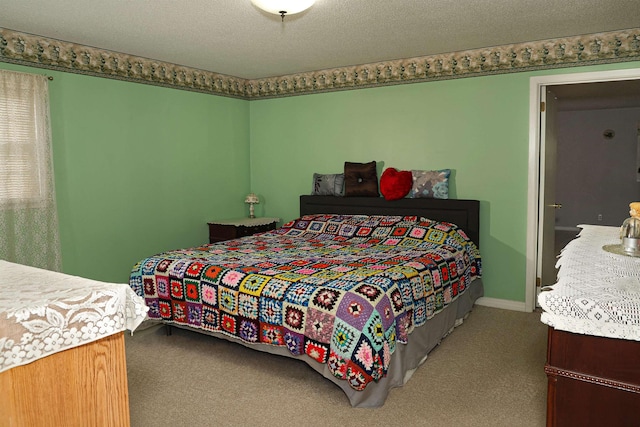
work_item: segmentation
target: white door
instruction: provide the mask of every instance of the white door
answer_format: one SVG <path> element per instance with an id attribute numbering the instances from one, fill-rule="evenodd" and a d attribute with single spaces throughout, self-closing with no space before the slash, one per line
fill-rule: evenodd
<path id="1" fill-rule="evenodd" d="M 529 155 L 528 194 L 527 204 L 526 287 L 524 311 L 534 311 L 536 304 L 536 278 L 541 278 L 543 260 L 542 231 L 544 222 L 542 217 L 545 211 L 547 218 L 553 214 L 550 209 L 541 209 L 541 205 L 552 205 L 556 202 L 552 200 L 543 201 L 544 183 L 549 183 L 550 179 L 545 179 L 545 169 L 543 152 L 547 141 L 546 122 L 555 119 L 549 114 L 540 114 L 540 100 L 546 101 L 545 112 L 549 111 L 548 100 L 553 97 L 547 96 L 546 88 L 555 85 L 589 83 L 640 79 L 640 68 L 626 70 L 618 70 L 538 76 L 530 78 Z M 547 244 L 551 243 L 548 236 Z M 547 149 L 547 155 L 552 150 Z M 548 225 L 555 224 L 553 220 Z M 540 91 L 544 88 L 544 94 Z M 555 254 L 554 249 L 551 253 Z"/>
<path id="2" fill-rule="evenodd" d="M 538 258 L 538 272 L 537 276 L 540 286 L 547 286 L 555 283 L 557 272 L 555 266 L 556 262 L 555 243 L 555 210 L 562 206 L 555 201 L 556 173 L 556 158 L 557 146 L 556 129 L 557 99 L 549 87 L 542 86 L 540 95 L 541 103 L 540 113 L 541 133 L 541 148 L 540 201 L 539 209 L 540 221 L 538 247 L 542 249 Z"/>

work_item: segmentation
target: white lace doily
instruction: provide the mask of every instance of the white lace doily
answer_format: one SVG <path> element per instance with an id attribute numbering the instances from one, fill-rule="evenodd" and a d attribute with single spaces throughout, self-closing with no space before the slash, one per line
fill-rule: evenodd
<path id="1" fill-rule="evenodd" d="M 580 225 L 581 230 L 579 237 L 570 242 L 562 251 L 557 264 L 559 270 L 557 283 L 539 294 L 538 301 L 544 311 L 541 317 L 542 322 L 560 330 L 583 334 L 606 337 L 640 341 L 640 258 L 617 254 L 604 250 L 602 246 L 620 243 L 619 228 L 589 225 Z"/>
<path id="2" fill-rule="evenodd" d="M 0 260 L 0 372 L 18 366 L 23 365 L 57 352 L 89 343 L 128 329 L 132 331 L 145 319 L 148 310 L 143 299 L 134 293 L 128 285 L 101 282 L 12 263 Z"/>

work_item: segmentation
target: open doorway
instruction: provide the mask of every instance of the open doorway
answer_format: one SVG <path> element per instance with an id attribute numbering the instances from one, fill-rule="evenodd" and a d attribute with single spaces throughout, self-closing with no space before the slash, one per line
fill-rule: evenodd
<path id="1" fill-rule="evenodd" d="M 628 202 L 640 200 L 640 183 L 637 178 L 640 165 L 638 154 L 637 128 L 640 117 L 640 79 L 608 82 L 588 83 L 569 85 L 555 85 L 550 87 L 558 98 L 556 115 L 557 147 L 556 202 L 563 207 L 556 210 L 555 234 L 557 243 L 556 252 L 575 236 L 578 224 L 591 224 L 607 226 L 620 226 L 628 216 Z"/>
<path id="2" fill-rule="evenodd" d="M 605 197 L 583 196 L 589 189 L 584 176 L 576 176 L 576 169 L 585 167 L 574 160 L 575 168 L 567 164 L 567 150 L 577 157 L 582 150 L 562 145 L 566 137 L 558 138 L 557 126 L 551 133 L 558 141 L 558 159 L 552 160 L 560 163 L 553 169 L 558 177 L 557 181 L 562 183 L 557 190 L 553 189 L 554 194 L 545 193 L 546 169 L 549 153 L 557 151 L 546 144 L 551 129 L 547 129 L 547 123 L 557 123 L 558 116 L 597 126 L 596 122 L 587 118 L 591 112 L 596 115 L 596 110 L 627 107 L 640 99 L 640 69 L 535 77 L 530 80 L 530 141 L 527 237 L 527 277 L 525 309 L 531 312 L 536 306 L 537 285 L 541 284 L 544 257 L 553 257 L 552 262 L 545 264 L 555 266 L 556 251 L 575 235 L 576 225 L 588 223 L 604 225 L 620 225 L 626 213 L 617 206 L 623 202 L 628 205 L 630 196 L 628 192 L 614 191 L 603 182 L 592 188 L 593 192 L 602 191 Z M 616 169 L 612 169 L 612 162 L 620 160 L 631 161 L 636 172 L 640 166 L 636 155 L 630 156 L 617 153 L 608 146 L 602 146 L 611 159 L 607 160 L 601 155 L 599 164 L 592 164 L 590 171 L 595 171 L 598 166 L 602 170 L 601 177 L 616 178 Z M 546 99 L 550 90 L 556 102 L 557 111 L 547 118 Z M 606 139 L 612 130 L 605 126 L 600 136 Z M 572 139 L 577 144 L 585 144 L 584 135 Z M 633 187 L 637 194 L 638 184 L 634 174 Z M 578 184 L 581 191 L 574 191 Z M 557 197 L 566 199 L 564 204 Z M 573 182 L 572 178 L 578 179 L 579 183 Z M 566 187 L 575 189 L 567 192 Z M 594 133 L 593 129 L 589 129 L 590 135 Z M 621 170 L 628 170 L 626 164 Z M 589 143 L 599 144 L 600 140 Z M 578 148 L 589 149 L 584 145 Z"/>

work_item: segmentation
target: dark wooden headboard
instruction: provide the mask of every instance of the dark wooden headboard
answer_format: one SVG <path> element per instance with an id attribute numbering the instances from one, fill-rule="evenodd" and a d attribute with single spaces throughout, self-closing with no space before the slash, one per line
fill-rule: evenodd
<path id="1" fill-rule="evenodd" d="M 388 201 L 381 197 L 346 197 L 301 195 L 300 200 L 300 215 L 319 214 L 335 214 L 388 215 L 418 216 L 428 218 L 433 220 L 454 223 L 464 230 L 472 241 L 480 248 L 480 222 L 479 218 L 480 202 L 476 200 L 440 199 L 422 198 L 411 199 L 407 198 L 392 201 Z"/>

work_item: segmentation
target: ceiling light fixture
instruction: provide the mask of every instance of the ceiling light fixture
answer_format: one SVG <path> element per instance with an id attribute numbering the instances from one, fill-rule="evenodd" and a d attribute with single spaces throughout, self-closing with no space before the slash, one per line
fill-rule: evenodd
<path id="1" fill-rule="evenodd" d="M 280 15 L 284 21 L 285 15 L 297 14 L 306 10 L 312 6 L 315 2 L 315 0 L 250 0 L 257 7 L 269 13 Z"/>

